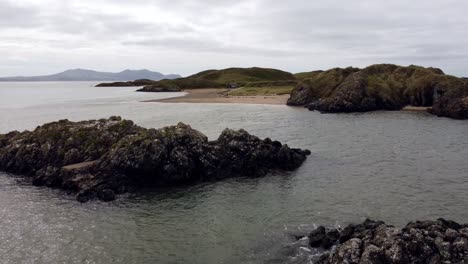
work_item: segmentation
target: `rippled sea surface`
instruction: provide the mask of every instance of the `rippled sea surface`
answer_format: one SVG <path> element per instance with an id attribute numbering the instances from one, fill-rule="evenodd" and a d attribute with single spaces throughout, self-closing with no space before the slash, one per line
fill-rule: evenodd
<path id="1" fill-rule="evenodd" d="M 42 123 L 67 118 L 71 120 L 94 119 L 117 115 L 133 120 L 141 126 L 157 128 L 182 121 L 203 132 L 214 140 L 225 127 L 242 128 L 260 137 L 270 137 L 294 147 L 309 148 L 312 153 L 302 167 L 295 171 L 254 179 L 232 179 L 215 183 L 208 183 L 180 189 L 152 190 L 126 195 L 111 203 L 93 202 L 82 204 L 61 191 L 31 186 L 20 177 L 0 173 L 0 254 L 2 263 L 306 263 L 311 256 L 307 249 L 295 243 L 292 234 L 308 231 L 316 225 L 337 226 L 359 221 L 368 217 L 383 220 L 390 224 L 403 225 L 410 221 L 443 217 L 462 222 L 468 222 L 468 122 L 435 117 L 425 113 L 403 112 L 378 112 L 359 114 L 322 114 L 285 106 L 226 104 L 177 104 L 145 103 L 140 101 L 177 94 L 133 93 L 134 88 L 93 88 L 94 83 L 81 82 L 77 83 L 0 83 L 0 133 L 16 130 L 33 129 Z"/>

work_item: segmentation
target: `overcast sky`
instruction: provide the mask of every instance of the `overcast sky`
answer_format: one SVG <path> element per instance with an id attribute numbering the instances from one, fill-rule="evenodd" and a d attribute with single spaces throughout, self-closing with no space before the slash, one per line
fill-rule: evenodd
<path id="1" fill-rule="evenodd" d="M 259 66 L 277 68 L 294 72 L 350 66 L 361 67 L 376 63 L 414 64 L 439 67 L 447 73 L 460 76 L 468 76 L 468 1 L 464 0 L 358 0 L 354 1 L 334 0 L 289 0 L 285 1 L 247 0 L 54 0 L 0 0 L 0 76 L 49 74 L 72 68 L 84 68 L 105 71 L 115 71 L 145 68 L 156 71 L 186 75 L 210 68 L 241 67 Z"/>

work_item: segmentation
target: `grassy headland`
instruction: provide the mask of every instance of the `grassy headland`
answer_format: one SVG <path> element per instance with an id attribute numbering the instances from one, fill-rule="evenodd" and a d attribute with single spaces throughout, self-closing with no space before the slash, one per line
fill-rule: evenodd
<path id="1" fill-rule="evenodd" d="M 231 68 L 220 70 L 211 70 L 203 71 L 187 77 L 170 80 L 164 80 L 158 81 L 139 90 L 142 91 L 151 91 L 157 88 L 177 88 L 183 90 L 188 89 L 211 88 L 242 87 L 248 87 L 273 86 L 284 85 L 284 82 L 289 82 L 288 85 L 290 84 L 295 85 L 295 78 L 293 74 L 283 71 L 274 69 L 253 67 L 255 68 Z"/>
<path id="2" fill-rule="evenodd" d="M 444 74 L 442 70 L 435 68 L 426 68 L 413 65 L 406 67 L 389 64 L 377 64 L 363 69 L 351 68 L 337 68 L 326 71 L 317 71 L 295 75 L 303 78 L 292 92 L 291 97 L 288 101 L 288 105 L 308 106 L 310 110 L 317 110 L 323 112 L 361 112 L 377 110 L 399 110 L 406 106 L 432 107 L 431 112 L 437 115 L 463 119 L 468 118 L 468 86 L 466 80 L 457 77 Z"/>

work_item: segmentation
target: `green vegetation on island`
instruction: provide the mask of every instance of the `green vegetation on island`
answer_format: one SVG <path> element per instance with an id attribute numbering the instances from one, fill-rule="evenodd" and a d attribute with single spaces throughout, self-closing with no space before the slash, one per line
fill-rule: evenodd
<path id="1" fill-rule="evenodd" d="M 212 81 L 214 82 L 228 84 L 232 82 L 236 82 L 242 84 L 254 82 L 277 81 L 294 80 L 296 79 L 293 74 L 283 71 L 275 69 L 254 67 L 252 68 L 231 68 L 220 70 L 211 70 L 203 71 L 199 73 L 192 75 L 186 78 L 193 79 L 198 79 Z"/>
<path id="2" fill-rule="evenodd" d="M 290 94 L 292 90 L 295 87 L 291 86 L 267 86 L 263 87 L 243 87 L 231 90 L 228 93 L 228 95 L 233 96 L 268 96 L 281 95 Z"/>
<path id="3" fill-rule="evenodd" d="M 169 90 L 173 91 L 177 90 L 207 88 L 230 88 L 245 87 L 290 86 L 294 86 L 297 84 L 295 76 L 291 73 L 275 69 L 254 67 L 252 68 L 231 68 L 219 70 L 208 70 L 197 73 L 187 77 L 174 79 L 166 79 L 158 81 L 145 80 L 141 80 L 126 82 L 102 83 L 97 85 L 98 87 L 113 86 L 145 86 L 137 91 L 152 92 L 157 92 Z"/>
<path id="4" fill-rule="evenodd" d="M 291 93 L 288 105 L 306 106 L 311 110 L 317 110 L 323 112 L 361 112 L 379 110 L 399 110 L 406 106 L 412 106 L 431 107 L 430 112 L 436 115 L 460 119 L 468 119 L 468 88 L 466 80 L 456 77 L 444 74 L 442 70 L 434 68 L 426 68 L 413 65 L 406 67 L 389 64 L 377 64 L 363 69 L 351 68 L 337 68 L 326 71 L 319 71 L 299 74 L 304 78 Z"/>
<path id="5" fill-rule="evenodd" d="M 139 90 L 140 91 L 156 91 L 160 88 L 194 89 L 205 88 L 226 88 L 249 87 L 272 86 L 284 86 L 285 84 L 293 86 L 296 84 L 296 78 L 291 73 L 275 69 L 254 67 L 252 68 L 231 68 L 219 70 L 207 70 L 187 77 L 170 80 L 164 80 L 158 81 Z"/>

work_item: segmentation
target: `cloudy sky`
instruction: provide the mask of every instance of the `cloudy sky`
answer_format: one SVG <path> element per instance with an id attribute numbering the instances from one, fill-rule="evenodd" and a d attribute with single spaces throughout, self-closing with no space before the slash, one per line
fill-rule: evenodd
<path id="1" fill-rule="evenodd" d="M 72 68 L 83 68 L 107 71 L 145 68 L 166 73 L 177 73 L 186 75 L 210 68 L 241 67 L 257 66 L 278 68 L 294 72 L 350 66 L 362 67 L 370 64 L 387 62 L 406 65 L 413 64 L 439 67 L 448 73 L 460 76 L 468 76 L 468 1 L 464 0 L 383 0 L 290 0 L 286 1 L 264 0 L 67 0 L 0 0 L 0 76 L 49 74 Z"/>

